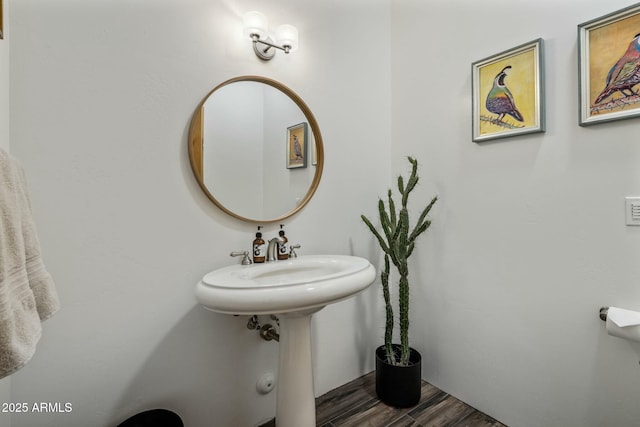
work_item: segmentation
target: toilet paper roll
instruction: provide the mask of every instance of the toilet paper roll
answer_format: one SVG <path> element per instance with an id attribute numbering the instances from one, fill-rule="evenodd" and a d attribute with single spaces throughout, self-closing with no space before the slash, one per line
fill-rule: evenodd
<path id="1" fill-rule="evenodd" d="M 636 342 L 640 342 L 640 312 L 614 307 L 609 307 L 607 315 L 606 326 L 607 333 L 610 335 Z"/>

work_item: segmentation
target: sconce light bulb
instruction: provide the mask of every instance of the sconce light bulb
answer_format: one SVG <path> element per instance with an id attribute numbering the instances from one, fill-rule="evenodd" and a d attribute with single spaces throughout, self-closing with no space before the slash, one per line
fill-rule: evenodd
<path id="1" fill-rule="evenodd" d="M 277 27 L 275 35 L 277 42 L 282 45 L 286 53 L 290 51 L 296 50 L 298 47 L 298 31 L 296 27 L 288 24 L 284 24 Z"/>
<path id="2" fill-rule="evenodd" d="M 265 39 L 268 34 L 268 21 L 266 16 L 260 12 L 256 11 L 251 11 L 244 14 L 243 19 L 244 31 L 245 37 L 249 37 L 253 39 L 256 37 L 259 39 Z"/>

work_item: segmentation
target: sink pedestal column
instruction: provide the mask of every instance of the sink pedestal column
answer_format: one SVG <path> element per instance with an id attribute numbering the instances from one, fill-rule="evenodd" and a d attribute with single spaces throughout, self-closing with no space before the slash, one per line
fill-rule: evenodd
<path id="1" fill-rule="evenodd" d="M 312 314 L 323 307 L 309 311 L 278 314 L 280 321 L 279 366 L 277 392 L 276 423 L 277 427 L 315 427 L 315 402 L 311 350 L 311 338 L 310 331 Z"/>

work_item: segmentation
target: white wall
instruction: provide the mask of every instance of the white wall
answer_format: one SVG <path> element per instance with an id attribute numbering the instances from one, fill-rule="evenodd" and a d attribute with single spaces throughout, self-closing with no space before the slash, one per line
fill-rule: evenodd
<path id="1" fill-rule="evenodd" d="M 263 210 L 264 200 L 261 178 L 263 173 L 264 112 L 264 90 L 258 83 L 250 84 L 237 83 L 222 87 L 209 97 L 203 108 L 203 178 L 206 186 L 223 206 L 241 216 L 249 218 L 265 218 Z"/>
<path id="2" fill-rule="evenodd" d="M 12 378 L 12 401 L 71 402 L 74 411 L 66 414 L 25 414 L 13 418 L 13 427 L 112 426 L 136 412 L 153 407 L 169 408 L 181 413 L 186 426 L 253 426 L 275 414 L 275 395 L 258 396 L 254 384 L 261 372 L 276 368 L 277 344 L 264 342 L 245 329 L 246 319 L 214 314 L 196 305 L 192 287 L 206 271 L 238 261 L 228 258 L 229 251 L 250 248 L 255 226 L 238 222 L 218 211 L 201 193 L 189 168 L 186 144 L 189 118 L 203 96 L 218 83 L 237 75 L 257 74 L 280 80 L 299 94 L 312 109 L 322 129 L 326 152 L 325 174 L 314 199 L 300 214 L 285 223 L 290 241 L 303 244 L 299 253 L 351 253 L 372 257 L 368 233 L 358 218 L 362 208 L 375 205 L 377 194 L 388 184 L 390 120 L 389 2 L 360 0 L 343 3 L 285 0 L 267 4 L 254 0 L 158 0 L 151 2 L 121 0 L 72 1 L 24 0 L 12 4 L 11 113 L 12 151 L 26 167 L 45 262 L 57 282 L 63 309 L 46 324 L 35 358 Z M 381 331 L 374 308 L 378 289 L 319 312 L 313 324 L 317 395 L 373 369 L 372 355 Z M 272 25 L 293 21 L 300 30 L 300 50 L 265 64 L 256 58 L 248 41 L 241 38 L 241 13 L 258 8 L 271 17 Z M 352 36 L 372 24 L 378 29 L 375 45 Z M 265 231 L 265 237 L 276 233 L 275 225 Z M 365 164 L 370 173 L 359 173 Z"/>
<path id="3" fill-rule="evenodd" d="M 640 346 L 607 335 L 597 312 L 605 304 L 640 309 L 640 229 L 624 227 L 624 196 L 640 194 L 640 150 L 637 119 L 583 128 L 578 126 L 577 25 L 633 3 L 629 1 L 528 1 L 520 0 L 480 2 L 465 0 L 426 2 L 415 0 L 392 1 L 392 174 L 407 170 L 404 155 L 413 154 L 422 161 L 423 182 L 414 199 L 426 199 L 436 192 L 440 197 L 430 232 L 416 250 L 412 279 L 417 285 L 414 290 L 413 339 L 423 352 L 424 378 L 511 426 L 636 426 L 640 415 L 640 367 Z M 471 62 L 540 37 L 545 38 L 547 133 L 476 144 L 471 141 Z"/>
<path id="4" fill-rule="evenodd" d="M 5 33 L 4 39 L 0 41 L 0 136 L 0 148 L 8 152 L 10 147 L 9 138 L 9 66 L 9 44 L 10 40 L 8 28 L 8 19 L 5 17 L 8 12 L 8 0 L 4 0 L 3 3 L 4 20 L 3 25 Z M 7 377 L 0 380 L 0 402 L 10 402 L 10 388 L 11 378 Z M 10 414 L 0 414 L 0 422 L 10 423 Z"/>

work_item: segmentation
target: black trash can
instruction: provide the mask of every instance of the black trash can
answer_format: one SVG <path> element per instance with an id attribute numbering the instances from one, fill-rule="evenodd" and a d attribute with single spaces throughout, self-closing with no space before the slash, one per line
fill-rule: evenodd
<path id="1" fill-rule="evenodd" d="M 117 427 L 185 427 L 180 417 L 175 413 L 171 411 L 163 409 L 153 409 L 135 415 L 118 425 Z"/>

